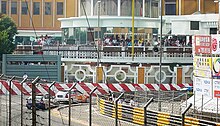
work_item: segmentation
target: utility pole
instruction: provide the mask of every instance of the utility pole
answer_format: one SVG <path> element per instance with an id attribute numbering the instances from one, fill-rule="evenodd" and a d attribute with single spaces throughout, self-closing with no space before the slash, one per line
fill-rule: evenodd
<path id="1" fill-rule="evenodd" d="M 11 86 L 12 84 L 12 80 L 16 77 L 13 76 L 9 81 L 9 126 L 11 126 L 12 119 L 11 112 L 11 96 L 12 90 Z"/>
<path id="2" fill-rule="evenodd" d="M 37 76 L 32 82 L 32 126 L 36 126 L 36 85 L 39 80 L 40 80 L 39 76 Z"/>

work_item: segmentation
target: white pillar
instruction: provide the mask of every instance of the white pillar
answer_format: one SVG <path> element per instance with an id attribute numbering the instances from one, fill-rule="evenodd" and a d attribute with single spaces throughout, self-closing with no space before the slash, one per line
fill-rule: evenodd
<path id="1" fill-rule="evenodd" d="M 201 4 L 200 6 L 201 2 L 202 1 L 198 0 L 198 12 L 202 11 L 201 10 Z"/>
<path id="2" fill-rule="evenodd" d="M 91 12 L 90 16 L 91 16 L 95 15 L 93 13 L 93 0 L 91 0 L 91 6 L 90 4 L 91 8 Z"/>
<path id="3" fill-rule="evenodd" d="M 120 6 L 121 8 L 121 0 L 118 0 L 118 8 L 117 6 L 118 10 L 118 14 L 116 15 L 120 16 L 121 14 L 120 15 L 121 11 L 120 8 L 121 10 Z"/>

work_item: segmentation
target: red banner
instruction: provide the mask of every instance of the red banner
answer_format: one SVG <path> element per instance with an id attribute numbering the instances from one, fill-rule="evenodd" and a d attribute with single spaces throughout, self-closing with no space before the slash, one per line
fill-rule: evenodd
<path id="1" fill-rule="evenodd" d="M 194 40 L 195 54 L 211 54 L 211 36 L 205 35 L 200 35 L 198 36 L 194 36 Z"/>

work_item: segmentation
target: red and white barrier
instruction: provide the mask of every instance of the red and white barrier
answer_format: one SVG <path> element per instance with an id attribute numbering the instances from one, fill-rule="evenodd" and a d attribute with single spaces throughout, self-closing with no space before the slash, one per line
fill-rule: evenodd
<path id="1" fill-rule="evenodd" d="M 126 91 L 124 92 L 139 91 L 148 91 L 152 90 L 156 91 L 159 90 L 159 84 L 112 84 L 92 83 L 78 83 L 75 88 L 80 91 L 86 93 L 84 92 L 89 93 L 93 88 L 98 87 L 95 93 L 100 94 L 105 94 L 109 92 L 109 90 L 119 92 Z M 21 84 L 17 81 L 12 81 L 11 88 L 12 90 L 10 91 L 12 95 L 19 95 L 21 94 L 21 90 L 25 95 L 30 95 L 32 91 L 31 86 L 33 85 L 30 83 L 24 83 L 22 88 Z M 179 90 L 182 88 L 192 86 L 192 84 L 162 84 L 161 83 L 160 88 L 162 91 Z M 62 84 L 56 83 L 55 85 L 51 87 L 51 94 L 53 95 L 59 91 L 61 90 L 68 89 L 74 84 L 67 83 L 69 84 Z M 0 80 L 0 94 L 9 94 L 9 88 L 10 90 L 9 83 L 9 82 L 4 80 Z M 48 94 L 48 91 L 50 84 L 37 84 L 36 87 L 37 88 L 36 93 L 47 94 Z"/>

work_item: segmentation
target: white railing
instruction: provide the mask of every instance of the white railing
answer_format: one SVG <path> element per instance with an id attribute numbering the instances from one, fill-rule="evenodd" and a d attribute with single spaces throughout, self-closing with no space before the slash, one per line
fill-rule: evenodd
<path id="1" fill-rule="evenodd" d="M 131 47 L 113 46 L 104 46 L 99 50 L 100 58 L 99 62 L 111 62 L 126 63 L 130 62 L 135 63 L 159 63 L 160 52 L 154 52 L 152 46 L 145 47 L 143 46 L 138 46 L 134 48 L 134 51 L 135 49 L 133 61 L 132 58 Z M 44 55 L 61 55 L 62 61 L 84 61 L 93 62 L 98 57 L 98 53 L 95 47 L 89 47 L 89 46 L 85 48 L 83 47 L 75 47 L 74 45 L 74 48 L 70 46 L 69 48 L 60 46 L 61 47 L 51 47 L 45 46 L 47 47 L 42 47 L 41 52 L 42 50 Z M 176 47 L 170 46 L 172 47 L 163 47 L 162 60 L 163 63 L 192 63 L 192 47 Z M 33 52 L 33 49 L 28 52 Z M 26 54 L 28 54 L 27 51 Z"/>

